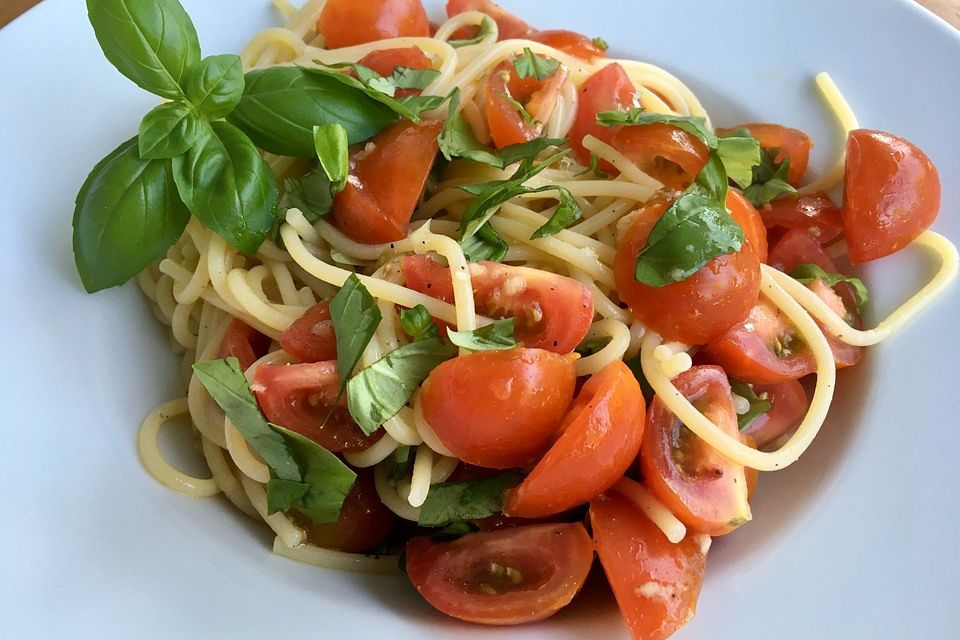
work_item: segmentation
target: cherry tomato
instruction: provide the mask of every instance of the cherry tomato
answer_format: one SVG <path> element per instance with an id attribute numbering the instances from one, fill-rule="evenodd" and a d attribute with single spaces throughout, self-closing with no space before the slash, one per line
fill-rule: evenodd
<path id="1" fill-rule="evenodd" d="M 430 26 L 423 6 L 420 0 L 327 0 L 316 23 L 317 32 L 323 35 L 328 49 L 333 49 L 393 38 L 408 36 L 415 37 L 426 37 L 430 35 Z"/>
<path id="2" fill-rule="evenodd" d="M 628 367 L 618 359 L 590 378 L 582 388 L 559 430 L 560 437 L 519 486 L 507 492 L 504 508 L 505 515 L 524 517 L 543 517 L 553 515 L 587 502 L 606 490 L 622 477 L 638 454 L 642 439 L 645 416 L 645 401 L 638 382 Z"/>
<path id="3" fill-rule="evenodd" d="M 576 280 L 540 270 L 481 261 L 470 268 L 476 306 L 482 314 L 494 317 L 515 317 L 515 337 L 522 346 L 543 349 L 563 354 L 572 352 L 585 336 L 593 319 L 594 311 L 591 293 Z M 450 271 L 429 257 L 422 256 L 405 256 L 402 267 L 408 287 L 447 302 L 454 302 Z"/>
<path id="4" fill-rule="evenodd" d="M 382 76 L 390 76 L 397 67 L 401 67 L 424 70 L 433 68 L 433 64 L 430 58 L 424 54 L 422 50 L 414 46 L 403 48 L 394 48 L 375 51 L 368 54 L 359 60 L 358 64 L 369 68 Z M 418 95 L 422 92 L 418 89 L 398 89 L 395 94 L 396 98 L 412 95 Z"/>
<path id="5" fill-rule="evenodd" d="M 801 230 L 791 230 L 785 234 L 774 246 L 769 256 L 769 265 L 789 275 L 799 264 L 810 263 L 815 264 L 828 273 L 834 273 L 838 271 L 837 266 L 821 247 L 818 241 L 809 234 Z"/>
<path id="6" fill-rule="evenodd" d="M 234 357 L 238 359 L 241 370 L 246 370 L 260 357 L 266 354 L 270 345 L 270 338 L 264 335 L 237 318 L 233 318 L 229 324 L 222 340 L 219 354 L 220 358 Z"/>
<path id="7" fill-rule="evenodd" d="M 730 187 L 727 194 L 725 204 L 735 222 L 741 227 L 744 233 L 746 245 L 752 249 L 761 263 L 767 263 L 768 252 L 767 232 L 760 214 L 739 190 Z"/>
<path id="8" fill-rule="evenodd" d="M 406 238 L 409 220 L 422 193 L 438 150 L 437 138 L 444 124 L 439 120 L 426 120 L 419 124 L 404 120 L 378 134 L 373 140 L 371 149 L 365 149 L 351 161 L 351 176 L 343 190 L 335 196 L 333 203 L 333 218 L 339 229 L 356 241 L 371 244 L 379 244 Z"/>
<path id="9" fill-rule="evenodd" d="M 336 338 L 328 300 L 324 300 L 309 308 L 304 315 L 293 323 L 279 338 L 279 343 L 283 350 L 297 358 L 302 362 L 317 362 L 335 360 L 337 355 Z"/>
<path id="10" fill-rule="evenodd" d="M 380 439 L 382 432 L 367 437 L 351 418 L 343 398 L 336 404 L 339 393 L 339 378 L 336 371 L 336 362 L 329 361 L 313 363 L 278 365 L 262 365 L 257 368 L 252 389 L 265 415 L 269 421 L 296 432 L 313 440 L 331 452 L 362 451 Z"/>
<path id="11" fill-rule="evenodd" d="M 597 552 L 622 614 L 633 638 L 647 640 L 662 640 L 670 636 L 693 617 L 706 565 L 705 535 L 689 534 L 677 544 L 672 543 L 641 510 L 620 493 L 611 490 L 590 504 L 590 520 Z"/>
<path id="12" fill-rule="evenodd" d="M 771 243 L 783 236 L 785 232 L 791 229 L 803 230 L 816 239 L 821 246 L 825 246 L 837 238 L 843 231 L 844 221 L 840 210 L 826 193 L 821 192 L 816 194 L 779 198 L 761 208 L 759 213 L 767 229 Z"/>
<path id="13" fill-rule="evenodd" d="M 518 348 L 513 350 L 479 352 L 446 361 L 433 370 L 423 385 L 421 398 L 425 419 L 445 446 L 458 458 L 470 464 L 493 468 L 510 468 L 524 466 L 545 451 L 562 420 L 573 397 L 576 377 L 572 358 L 537 349 Z"/>
<path id="14" fill-rule="evenodd" d="M 450 616 L 472 622 L 491 625 L 509 625 L 530 622 L 547 618 L 569 603 L 583 585 L 593 561 L 592 541 L 581 523 L 535 525 L 468 534 L 454 541 L 436 542 L 427 537 L 415 538 L 408 543 L 406 551 L 406 572 L 417 591 L 435 608 Z"/>
<path id="15" fill-rule="evenodd" d="M 490 134 L 494 144 L 498 149 L 511 145 L 533 140 L 541 135 L 556 106 L 561 86 L 568 75 L 566 69 L 561 66 L 549 77 L 541 81 L 534 77 L 520 78 L 511 60 L 505 60 L 494 69 L 487 80 L 484 112 Z M 524 107 L 523 112 L 518 108 L 516 102 Z"/>
<path id="16" fill-rule="evenodd" d="M 709 151 L 705 144 L 694 135 L 676 127 L 665 123 L 656 123 L 647 125 L 621 127 L 613 136 L 610 142 L 612 146 L 634 162 L 641 170 L 671 188 L 681 190 L 689 186 L 706 163 Z"/>
<path id="17" fill-rule="evenodd" d="M 569 134 L 569 142 L 582 163 L 589 163 L 590 153 L 582 145 L 583 138 L 588 134 L 608 143 L 621 127 L 606 127 L 596 122 L 596 117 L 599 112 L 625 110 L 632 106 L 636 90 L 622 66 L 617 63 L 610 63 L 589 77 L 579 88 L 577 114 Z M 608 163 L 603 163 L 602 170 L 612 172 L 616 170 Z"/>
<path id="18" fill-rule="evenodd" d="M 372 470 L 367 469 L 357 470 L 357 479 L 342 506 L 338 520 L 334 523 L 318 524 L 294 510 L 290 514 L 295 523 L 307 532 L 307 541 L 318 547 L 356 553 L 368 551 L 383 543 L 389 534 L 397 517 L 381 502 L 375 487 Z"/>
<path id="19" fill-rule="evenodd" d="M 743 319 L 758 299 L 760 282 L 759 260 L 747 243 L 739 252 L 716 257 L 685 281 L 673 283 L 662 287 L 650 287 L 634 279 L 636 258 L 645 245 L 649 233 L 667 208 L 668 203 L 661 200 L 650 203 L 642 210 L 619 243 L 614 264 L 614 275 L 620 299 L 629 305 L 635 317 L 666 340 L 677 340 L 690 345 L 707 343 Z"/>
<path id="20" fill-rule="evenodd" d="M 759 141 L 762 148 L 769 151 L 779 150 L 773 161 L 778 165 L 786 159 L 790 159 L 790 166 L 788 171 L 787 182 L 795 187 L 800 186 L 807 169 L 810 152 L 813 146 L 813 142 L 806 134 L 799 130 L 775 124 L 748 123 L 734 127 L 716 130 L 719 136 L 736 129 L 745 128 Z"/>
<path id="21" fill-rule="evenodd" d="M 593 40 L 579 33 L 566 30 L 541 30 L 530 35 L 529 39 L 546 45 L 587 61 L 592 61 L 598 58 L 606 58 L 605 49 L 600 48 Z"/>
<path id="22" fill-rule="evenodd" d="M 653 494 L 692 530 L 714 536 L 726 534 L 751 519 L 744 468 L 724 458 L 679 421 L 659 398 L 654 397 L 649 410 L 640 459 L 644 481 Z M 674 378 L 672 383 L 694 406 L 726 433 L 736 438 L 740 436 L 729 383 L 723 369 L 713 366 L 696 366 Z"/>
<path id="23" fill-rule="evenodd" d="M 771 410 L 757 417 L 741 434 L 751 437 L 756 448 L 762 448 L 796 429 L 805 415 L 809 404 L 804 387 L 796 380 L 787 380 L 782 382 L 766 385 L 754 385 L 754 392 L 771 403 Z"/>
<path id="24" fill-rule="evenodd" d="M 451 17 L 469 11 L 479 11 L 488 15 L 498 24 L 499 40 L 525 38 L 534 33 L 534 29 L 528 25 L 521 19 L 488 0 L 448 0 L 446 7 L 447 16 Z M 474 34 L 467 35 L 455 34 L 457 38 L 473 37 Z"/>
<path id="25" fill-rule="evenodd" d="M 881 131 L 857 130 L 850 133 L 847 148 L 843 206 L 847 241 L 851 260 L 855 262 L 864 262 L 884 257 L 902 249 L 930 226 L 936 218 L 940 207 L 940 181 L 936 168 L 927 156 L 916 146 L 904 139 Z"/>

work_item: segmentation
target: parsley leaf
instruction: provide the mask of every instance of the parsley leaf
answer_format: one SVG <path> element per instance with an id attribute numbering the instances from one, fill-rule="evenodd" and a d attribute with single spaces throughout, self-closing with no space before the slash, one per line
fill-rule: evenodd
<path id="1" fill-rule="evenodd" d="M 522 475 L 516 472 L 509 472 L 483 480 L 452 483 L 440 483 L 432 485 L 421 509 L 418 524 L 424 527 L 445 527 L 454 523 L 485 518 L 501 512 L 503 507 L 504 493 L 509 489 L 514 487 L 522 481 Z"/>
<path id="2" fill-rule="evenodd" d="M 330 182 L 330 191 L 332 195 L 342 191 L 346 183 L 349 172 L 349 154 L 347 134 L 346 130 L 341 124 L 326 124 L 313 127 L 314 144 L 319 163 Z"/>
<path id="3" fill-rule="evenodd" d="M 351 274 L 344 283 L 341 289 L 330 301 L 330 312 L 336 336 L 337 348 L 337 370 L 342 391 L 382 319 L 382 314 L 374 298 L 355 274 Z"/>
<path id="4" fill-rule="evenodd" d="M 454 345 L 475 351 L 508 350 L 517 346 L 514 336 L 515 319 L 511 317 L 496 321 L 490 324 L 471 331 L 463 331 L 463 332 L 448 330 L 447 334 L 449 339 Z"/>
<path id="5" fill-rule="evenodd" d="M 560 65 L 559 61 L 546 57 L 534 54 L 529 47 L 525 47 L 522 54 L 513 59 L 513 64 L 518 76 L 522 78 L 534 77 L 537 81 L 543 81 L 555 74 Z"/>
<path id="6" fill-rule="evenodd" d="M 424 305 L 419 304 L 414 307 L 409 309 L 404 309 L 400 311 L 400 319 L 401 325 L 405 332 L 412 337 L 415 341 L 419 341 L 431 338 L 437 338 L 439 335 L 439 328 L 433 320 L 429 312 Z"/>
<path id="7" fill-rule="evenodd" d="M 755 420 L 772 409 L 772 403 L 765 397 L 758 396 L 752 386 L 744 382 L 731 379 L 730 382 L 731 390 L 737 395 L 746 399 L 750 405 L 749 410 L 745 413 L 737 416 L 738 424 L 740 432 L 747 430 Z"/>
<path id="8" fill-rule="evenodd" d="M 491 18 L 485 15 L 480 23 L 478 33 L 473 37 L 468 39 L 448 40 L 447 43 L 454 48 L 459 48 L 477 44 L 492 33 L 494 22 Z"/>
<path id="9" fill-rule="evenodd" d="M 808 284 L 818 279 L 823 280 L 825 284 L 832 287 L 842 282 L 847 283 L 853 288 L 858 312 L 869 299 L 867 288 L 859 278 L 838 273 L 828 273 L 816 264 L 810 263 L 805 263 L 797 266 L 790 275 L 801 283 Z"/>

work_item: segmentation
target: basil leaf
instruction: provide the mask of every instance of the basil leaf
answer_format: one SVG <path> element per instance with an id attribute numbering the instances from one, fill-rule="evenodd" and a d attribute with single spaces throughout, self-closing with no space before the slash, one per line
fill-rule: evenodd
<path id="1" fill-rule="evenodd" d="M 778 165 L 773 161 L 778 151 L 771 151 L 763 150 L 761 162 L 753 171 L 753 183 L 743 191 L 745 196 L 755 207 L 761 207 L 783 196 L 799 196 L 798 190 L 787 182 L 790 165 L 790 158 L 785 158 L 783 162 Z"/>
<path id="2" fill-rule="evenodd" d="M 772 403 L 765 397 L 758 396 L 752 386 L 742 381 L 731 379 L 730 382 L 731 390 L 737 395 L 747 400 L 750 405 L 749 409 L 746 413 L 737 415 L 739 429 L 741 432 L 747 430 L 755 420 L 772 409 Z"/>
<path id="3" fill-rule="evenodd" d="M 299 466 L 293 457 L 283 436 L 270 426 L 262 415 L 236 358 L 230 358 L 194 363 L 193 369 L 197 377 L 244 438 L 279 478 L 298 482 L 303 480 Z"/>
<path id="4" fill-rule="evenodd" d="M 518 76 L 521 78 L 535 77 L 537 81 L 542 81 L 554 75 L 561 64 L 556 60 L 534 54 L 529 47 L 525 47 L 522 54 L 513 60 L 513 64 Z"/>
<path id="5" fill-rule="evenodd" d="M 163 159 L 170 158 L 183 154 L 207 133 L 204 122 L 193 110 L 189 104 L 178 100 L 159 105 L 146 114 L 140 125 L 138 139 L 139 156 L 143 159 Z"/>
<path id="6" fill-rule="evenodd" d="M 85 290 L 90 293 L 124 283 L 165 253 L 178 240 L 191 216 L 179 198 L 168 161 L 140 159 L 137 137 L 122 144 L 97 164 L 85 180 L 77 196 L 73 220 L 73 248 L 77 268 Z"/>
<path id="7" fill-rule="evenodd" d="M 716 153 L 711 153 L 702 169 L 697 175 L 693 184 L 686 191 L 698 193 L 725 207 L 726 198 L 729 186 L 724 165 Z"/>
<path id="8" fill-rule="evenodd" d="M 257 146 L 271 153 L 297 157 L 314 157 L 315 151 L 312 130 L 315 125 L 340 123 L 347 131 L 348 141 L 352 144 L 366 141 L 397 120 L 396 114 L 386 106 L 369 98 L 360 90 L 324 76 L 311 73 L 300 67 L 285 66 L 254 70 L 246 73 L 244 93 L 237 107 L 228 117 L 228 121 L 244 131 Z"/>
<path id="9" fill-rule="evenodd" d="M 761 164 L 761 150 L 759 141 L 752 137 L 735 137 L 727 136 L 718 139 L 716 153 L 723 163 L 726 173 L 730 179 L 743 189 L 749 187 L 753 181 L 753 168 Z"/>
<path id="10" fill-rule="evenodd" d="M 358 79 L 339 72 L 305 66 L 304 70 L 315 77 L 339 83 L 345 87 L 361 92 L 371 99 L 383 105 L 402 118 L 409 119 L 415 122 L 421 122 L 421 112 L 439 107 L 447 98 L 439 96 L 432 96 L 412 95 L 395 98 L 387 90 L 393 88 L 389 81 L 378 75 L 374 78 L 367 78 L 374 83 L 372 87 Z"/>
<path id="11" fill-rule="evenodd" d="M 468 260 L 474 262 L 485 260 L 496 262 L 502 261 L 508 250 L 508 245 L 497 233 L 488 222 L 480 227 L 477 232 L 468 238 L 461 240 L 460 244 Z"/>
<path id="12" fill-rule="evenodd" d="M 413 447 L 409 446 L 399 446 L 387 459 L 387 476 L 389 480 L 398 481 L 410 476 L 414 462 Z"/>
<path id="13" fill-rule="evenodd" d="M 437 69 L 420 69 L 400 66 L 396 66 L 391 75 L 385 78 L 395 90 L 424 90 L 441 75 Z"/>
<path id="14" fill-rule="evenodd" d="M 337 368 L 342 390 L 357 364 L 380 323 L 382 315 L 376 301 L 356 275 L 352 274 L 346 280 L 340 290 L 330 301 L 330 311 L 337 343 Z"/>
<path id="15" fill-rule="evenodd" d="M 173 172 L 180 195 L 189 210 L 208 227 L 244 254 L 253 255 L 274 227 L 278 201 L 277 183 L 270 167 L 250 140 L 237 128 L 225 122 L 210 122 L 210 131 L 201 144 L 194 146 L 185 155 L 173 158 Z"/>
<path id="16" fill-rule="evenodd" d="M 292 480 L 286 480 L 278 478 L 271 478 L 268 482 L 266 487 L 267 505 L 267 511 L 268 515 L 280 512 L 285 512 L 293 508 L 302 497 L 306 494 L 310 487 L 308 483 Z"/>
<path id="17" fill-rule="evenodd" d="M 333 199 L 330 180 L 322 168 L 318 167 L 309 173 L 301 177 L 295 178 L 285 178 L 284 182 L 285 192 L 281 204 L 281 209 L 298 208 L 311 224 L 325 216 L 331 211 Z"/>
<path id="18" fill-rule="evenodd" d="M 420 385 L 437 365 L 454 355 L 454 348 L 436 337 L 401 346 L 356 374 L 347 384 L 348 409 L 352 417 L 367 435 L 374 433 L 384 422 L 398 413 L 410 400 Z"/>
<path id="19" fill-rule="evenodd" d="M 424 305 L 419 304 L 414 307 L 409 309 L 404 309 L 400 311 L 400 319 L 401 325 L 405 332 L 412 337 L 415 341 L 419 341 L 431 338 L 437 338 L 439 335 L 439 328 L 433 320 L 429 312 Z"/>
<path id="20" fill-rule="evenodd" d="M 513 317 L 500 320 L 471 331 L 458 331 L 448 330 L 447 336 L 451 343 L 460 347 L 476 351 L 508 350 L 518 346 L 514 337 L 515 320 Z"/>
<path id="21" fill-rule="evenodd" d="M 600 37 L 596 37 L 592 39 L 592 44 L 597 48 L 602 51 L 607 51 L 609 47 L 608 43 L 604 39 Z"/>
<path id="22" fill-rule="evenodd" d="M 575 348 L 575 352 L 584 357 L 592 355 L 602 350 L 610 341 L 610 337 L 599 337 L 585 340 Z"/>
<path id="23" fill-rule="evenodd" d="M 468 39 L 452 40 L 448 40 L 447 43 L 454 48 L 459 48 L 477 44 L 492 33 L 494 23 L 492 19 L 485 15 L 480 24 L 477 34 L 473 37 Z"/>
<path id="24" fill-rule="evenodd" d="M 582 176 L 591 173 L 601 179 L 605 179 L 609 177 L 607 173 L 599 169 L 599 158 L 594 153 L 590 153 L 590 158 L 589 167 L 576 176 Z"/>
<path id="25" fill-rule="evenodd" d="M 482 480 L 452 483 L 440 483 L 432 485 L 421 508 L 418 523 L 421 527 L 444 527 L 451 524 L 471 520 L 477 520 L 498 514 L 502 511 L 505 492 L 519 484 L 524 477 L 516 472 L 508 472 L 503 474 Z"/>
<path id="26" fill-rule="evenodd" d="M 711 149 L 716 149 L 718 142 L 718 138 L 707 126 L 705 118 L 672 115 L 646 111 L 641 107 L 636 107 L 626 111 L 606 111 L 598 113 L 596 117 L 597 123 L 609 127 L 625 125 L 630 126 L 636 126 L 663 123 L 677 127 L 694 135 L 704 142 Z"/>
<path id="27" fill-rule="evenodd" d="M 88 16 L 98 41 L 107 59 L 124 75 L 143 89 L 167 98 L 182 97 L 181 80 L 188 69 L 200 60 L 200 47 L 196 31 L 190 18 L 177 0 L 87 0 Z"/>
<path id="28" fill-rule="evenodd" d="M 454 522 L 433 534 L 432 537 L 436 539 L 447 540 L 451 540 L 459 538 L 470 533 L 476 532 L 480 529 L 471 523 L 462 521 L 460 522 Z"/>
<path id="29" fill-rule="evenodd" d="M 655 396 L 655 392 L 646 377 L 642 369 L 641 359 L 639 355 L 624 361 L 624 362 L 632 372 L 640 387 L 643 395 L 648 406 Z"/>
<path id="30" fill-rule="evenodd" d="M 502 98 L 514 107 L 517 112 L 521 117 L 525 124 L 530 125 L 535 124 L 535 121 L 531 114 L 529 113 L 524 105 L 509 94 L 504 92 L 499 94 Z"/>
<path id="31" fill-rule="evenodd" d="M 869 299 L 867 288 L 859 278 L 838 273 L 828 273 L 816 264 L 810 263 L 805 263 L 797 266 L 790 275 L 801 283 L 809 284 L 818 279 L 823 280 L 826 285 L 833 287 L 840 283 L 848 283 L 852 288 L 855 296 L 858 312 Z"/>
<path id="32" fill-rule="evenodd" d="M 502 164 L 500 168 L 504 168 L 516 162 L 534 158 L 545 150 L 551 147 L 562 145 L 568 141 L 563 138 L 557 138 L 539 137 L 527 142 L 514 144 L 506 146 L 498 152 L 500 156 Z"/>
<path id="33" fill-rule="evenodd" d="M 338 124 L 327 124 L 313 127 L 315 150 L 321 167 L 330 181 L 331 195 L 342 191 L 346 183 L 349 171 L 349 154 L 347 133 L 344 127 Z"/>
<path id="34" fill-rule="evenodd" d="M 330 253 L 331 259 L 339 264 L 350 266 L 365 266 L 365 262 L 347 255 L 334 248 L 331 248 Z"/>
<path id="35" fill-rule="evenodd" d="M 534 239 L 551 236 L 568 227 L 574 222 L 582 217 L 581 209 L 569 190 L 563 187 L 555 187 L 559 195 L 559 204 L 547 222 L 535 231 L 531 238 Z"/>
<path id="36" fill-rule="evenodd" d="M 231 54 L 208 56 L 201 60 L 198 65 L 188 70 L 184 85 L 184 90 L 190 102 L 208 118 L 212 120 L 222 118 L 235 109 L 243 94 L 245 81 L 240 56 Z"/>

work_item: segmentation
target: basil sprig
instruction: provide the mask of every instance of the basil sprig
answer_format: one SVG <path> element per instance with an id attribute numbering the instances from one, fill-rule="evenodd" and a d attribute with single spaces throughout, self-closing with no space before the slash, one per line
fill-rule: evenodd
<path id="1" fill-rule="evenodd" d="M 456 331 L 448 330 L 447 335 L 449 339 L 454 345 L 474 351 L 508 350 L 518 346 L 514 336 L 515 318 L 505 318 L 471 331 Z"/>
<path id="2" fill-rule="evenodd" d="M 495 515 L 502 512 L 505 492 L 519 484 L 523 480 L 523 476 L 516 472 L 507 472 L 484 480 L 450 483 L 440 483 L 432 485 L 421 508 L 418 523 L 421 527 L 445 527 L 451 524 L 480 519 Z"/>
<path id="3" fill-rule="evenodd" d="M 730 379 L 731 391 L 749 402 L 749 408 L 746 413 L 737 415 L 739 431 L 746 431 L 760 416 L 765 414 L 771 410 L 773 405 L 766 396 L 766 394 L 762 397 L 756 393 L 753 386 L 741 381 Z"/>
<path id="4" fill-rule="evenodd" d="M 803 284 L 808 284 L 818 279 L 822 280 L 825 284 L 831 287 L 841 283 L 847 283 L 852 287 L 858 312 L 869 299 L 868 291 L 863 281 L 856 277 L 837 273 L 829 273 L 814 263 L 806 263 L 798 265 L 789 275 Z"/>

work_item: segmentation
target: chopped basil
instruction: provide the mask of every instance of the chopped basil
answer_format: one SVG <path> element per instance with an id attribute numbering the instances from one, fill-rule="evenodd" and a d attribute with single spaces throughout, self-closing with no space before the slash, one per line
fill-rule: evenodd
<path id="1" fill-rule="evenodd" d="M 494 22 L 491 18 L 485 15 L 480 24 L 477 34 L 473 37 L 468 39 L 452 40 L 447 41 L 448 44 L 455 48 L 459 48 L 477 44 L 492 33 Z"/>
<path id="2" fill-rule="evenodd" d="M 432 485 L 421 509 L 418 524 L 424 527 L 444 527 L 457 523 L 485 518 L 501 512 L 503 507 L 504 493 L 519 484 L 524 477 L 516 472 L 508 472 L 485 480 L 450 483 L 440 483 Z"/>
<path id="3" fill-rule="evenodd" d="M 867 288 L 859 278 L 838 273 L 828 273 L 816 264 L 810 263 L 805 263 L 797 266 L 791 273 L 791 277 L 806 285 L 818 279 L 823 280 L 825 284 L 832 287 L 842 282 L 850 284 L 854 292 L 858 312 L 869 299 Z"/>
<path id="4" fill-rule="evenodd" d="M 382 315 L 378 305 L 373 297 L 355 274 L 351 274 L 344 283 L 341 289 L 330 301 L 330 312 L 337 341 L 337 371 L 340 379 L 341 391 L 346 385 L 348 380 L 380 323 Z"/>
<path id="5" fill-rule="evenodd" d="M 745 196 L 755 207 L 761 207 L 783 196 L 799 196 L 798 190 L 787 182 L 790 165 L 790 161 L 787 157 L 778 166 L 774 161 L 778 150 L 763 150 L 761 163 L 753 169 L 753 183 L 743 191 Z"/>
<path id="6" fill-rule="evenodd" d="M 401 446 L 396 448 L 392 454 L 387 459 L 387 475 L 388 479 L 395 482 L 401 480 L 410 476 L 414 462 L 414 448 L 410 446 Z"/>
<path id="7" fill-rule="evenodd" d="M 367 72 L 358 73 L 359 79 L 339 72 L 313 67 L 302 67 L 310 75 L 338 82 L 345 86 L 361 91 L 367 96 L 387 107 L 399 116 L 417 122 L 421 122 L 421 114 L 425 111 L 434 109 L 442 105 L 447 98 L 440 96 L 408 95 L 397 98 L 393 96 L 397 88 L 396 82 L 400 79 L 390 80 L 368 69 Z M 415 81 L 422 81 L 424 75 L 409 74 L 405 76 L 411 84 Z M 351 65 L 356 68 L 367 69 L 358 65 Z M 316 60 L 317 64 L 323 64 Z"/>
<path id="8" fill-rule="evenodd" d="M 535 121 L 531 114 L 527 111 L 526 107 L 508 93 L 503 92 L 498 95 L 514 107 L 517 112 L 521 117 L 525 124 L 531 126 L 535 124 Z"/>
<path id="9" fill-rule="evenodd" d="M 765 397 L 758 396 L 752 386 L 744 382 L 731 379 L 730 384 L 733 393 L 747 400 L 750 406 L 746 413 L 738 415 L 738 425 L 740 431 L 746 431 L 755 420 L 772 409 L 772 403 Z"/>
<path id="10" fill-rule="evenodd" d="M 729 179 L 742 188 L 749 188 L 753 180 L 753 169 L 761 163 L 761 148 L 758 140 L 752 137 L 724 137 L 718 139 L 716 153 L 723 163 L 725 169 Z"/>
<path id="11" fill-rule="evenodd" d="M 560 65 L 558 61 L 553 59 L 537 55 L 528 47 L 525 47 L 522 54 L 513 59 L 513 64 L 518 76 L 522 78 L 534 77 L 537 81 L 543 81 L 555 74 Z"/>
<path id="12" fill-rule="evenodd" d="M 439 329 L 428 311 L 424 305 L 419 304 L 414 307 L 409 309 L 404 309 L 400 311 L 400 321 L 404 331 L 416 341 L 439 337 Z"/>
<path id="13" fill-rule="evenodd" d="M 475 351 L 508 350 L 518 346 L 514 337 L 515 318 L 505 318 L 471 331 L 456 331 L 448 330 L 447 335 L 450 341 L 457 346 Z"/>
<path id="14" fill-rule="evenodd" d="M 609 337 L 599 337 L 585 340 L 575 348 L 575 352 L 584 357 L 592 355 L 600 351 L 609 343 L 610 339 Z"/>
<path id="15" fill-rule="evenodd" d="M 341 63 L 326 66 L 333 68 L 351 68 L 362 84 L 390 97 L 396 97 L 396 90 L 407 89 L 423 90 L 439 76 L 440 72 L 434 69 L 418 69 L 400 66 L 395 67 L 390 76 L 382 76 L 371 68 L 355 63 Z"/>
<path id="16" fill-rule="evenodd" d="M 562 187 L 556 187 L 559 202 L 555 210 L 548 220 L 532 234 L 531 239 L 536 239 L 553 235 L 565 229 L 582 217 L 582 211 L 569 190 Z"/>
<path id="17" fill-rule="evenodd" d="M 581 176 L 591 173 L 598 178 L 605 179 L 609 177 L 607 173 L 603 171 L 599 168 L 599 158 L 593 153 L 590 154 L 590 159 L 588 168 L 576 175 Z"/>
<path id="18" fill-rule="evenodd" d="M 339 264 L 350 266 L 365 266 L 365 263 L 361 260 L 347 255 L 336 249 L 332 248 L 330 251 L 330 256 L 333 261 Z"/>
<path id="19" fill-rule="evenodd" d="M 331 195 L 341 191 L 345 186 L 349 171 L 349 154 L 347 132 L 342 125 L 334 123 L 314 126 L 313 131 L 315 149 L 320 165 L 330 182 Z"/>
<path id="20" fill-rule="evenodd" d="M 497 233 L 488 222 L 481 226 L 475 234 L 459 241 L 466 257 L 472 262 L 483 260 L 498 262 L 502 261 L 508 250 L 508 245 Z"/>
<path id="21" fill-rule="evenodd" d="M 303 213 L 308 222 L 313 223 L 331 212 L 333 199 L 330 179 L 322 168 L 318 166 L 304 176 L 293 178 L 285 178 L 284 182 L 285 192 L 280 205 L 282 209 L 296 208 Z"/>
<path id="22" fill-rule="evenodd" d="M 596 37 L 592 39 L 592 44 L 598 49 L 602 51 L 607 51 L 609 47 L 608 43 L 601 37 Z"/>

